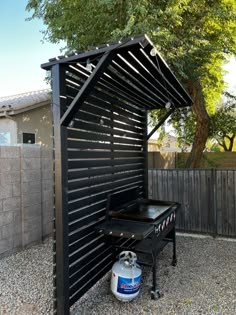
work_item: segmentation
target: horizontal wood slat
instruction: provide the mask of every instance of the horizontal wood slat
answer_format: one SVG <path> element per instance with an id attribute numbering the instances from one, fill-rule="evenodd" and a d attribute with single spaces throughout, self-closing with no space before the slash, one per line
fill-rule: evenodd
<path id="1" fill-rule="evenodd" d="M 69 170 L 68 176 L 68 180 L 79 179 L 81 179 L 86 178 L 90 176 L 94 176 L 114 174 L 136 170 L 140 170 L 140 171 L 144 172 L 142 162 L 135 164 L 121 165 L 117 165 L 105 167 L 98 167 L 82 170 Z"/>
<path id="2" fill-rule="evenodd" d="M 75 181 L 75 180 L 71 182 L 68 183 L 68 189 L 71 190 L 82 188 L 84 187 L 97 185 L 102 184 L 108 182 L 113 182 L 117 180 L 122 179 L 125 177 L 127 178 L 132 177 L 139 175 L 139 176 L 143 176 L 143 170 L 136 170 L 132 171 L 129 171 L 116 174 L 106 174 L 102 176 L 97 177 L 93 177 L 81 180 L 80 179 Z"/>
<path id="3" fill-rule="evenodd" d="M 68 200 L 70 201 L 81 198 L 101 192 L 104 190 L 114 189 L 120 186 L 125 185 L 132 184 L 137 184 L 137 185 L 142 182 L 143 178 L 143 176 L 142 175 L 138 175 L 130 178 L 125 178 L 121 180 L 108 183 L 102 184 L 98 186 L 95 185 L 91 187 L 83 189 L 71 191 L 69 191 L 68 196 Z"/>
<path id="4" fill-rule="evenodd" d="M 98 254 L 95 259 L 91 259 L 91 261 L 86 261 L 86 264 L 84 265 L 80 264 L 80 268 L 77 267 L 77 269 L 73 275 L 69 278 L 69 283 L 70 285 L 75 283 L 88 273 L 93 268 L 97 265 L 101 265 L 103 263 L 104 259 L 112 259 L 112 255 L 111 250 L 110 248 L 106 248 L 102 253 L 100 248 Z"/>
<path id="5" fill-rule="evenodd" d="M 113 262 L 109 257 L 105 265 L 103 261 L 103 264 L 101 268 L 97 268 L 93 273 L 93 275 L 89 276 L 89 275 L 85 278 L 79 283 L 78 284 L 76 288 L 77 290 L 74 295 L 70 296 L 70 306 L 72 305 L 85 293 L 100 279 L 111 269 Z"/>
<path id="6" fill-rule="evenodd" d="M 144 155 L 144 153 L 140 151 L 141 152 L 134 152 L 136 151 L 131 152 L 123 151 L 96 151 L 89 151 L 82 150 L 84 151 L 68 151 L 68 157 L 70 160 L 83 159 L 92 159 L 97 158 L 95 159 L 114 158 L 130 158 L 130 157 L 134 158 L 139 157 L 143 157 Z"/>
<path id="7" fill-rule="evenodd" d="M 102 139 L 102 134 L 109 135 L 109 134 L 121 136 L 121 137 L 125 135 L 127 137 L 137 139 L 142 139 L 142 135 L 140 131 L 140 129 L 138 133 L 130 130 L 129 126 L 125 127 L 127 125 L 124 125 L 122 126 L 123 130 L 118 129 L 114 128 L 110 125 L 112 124 L 106 125 L 90 123 L 87 123 L 80 120 L 75 120 L 74 123 L 73 128 L 81 130 L 89 131 L 97 133 L 99 133 Z"/>
<path id="8" fill-rule="evenodd" d="M 99 141 L 104 142 L 111 142 L 114 144 L 123 144 L 138 145 L 142 145 L 143 143 L 143 139 L 133 139 L 126 137 L 115 137 L 103 134 L 94 133 L 90 132 L 91 133 L 74 130 L 68 130 L 68 148 L 78 148 L 78 143 L 76 143 L 76 139 L 91 140 Z M 73 139 L 75 140 L 73 142 L 72 138 Z"/>

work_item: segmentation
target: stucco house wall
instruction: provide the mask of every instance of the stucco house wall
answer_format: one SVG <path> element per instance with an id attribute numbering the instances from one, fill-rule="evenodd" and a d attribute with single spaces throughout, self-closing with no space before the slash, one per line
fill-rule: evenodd
<path id="1" fill-rule="evenodd" d="M 51 98 L 49 90 L 42 90 L 0 98 L 0 145 L 13 145 L 23 143 L 23 134 L 31 134 L 35 135 L 35 144 L 39 144 L 47 148 L 52 148 L 52 120 L 50 104 L 51 104 Z"/>
<path id="2" fill-rule="evenodd" d="M 23 132 L 28 133 L 35 133 L 35 143 L 40 144 L 46 147 L 52 147 L 52 126 L 51 119 L 52 119 L 51 115 L 50 102 L 48 104 L 42 107 L 34 109 L 28 111 L 15 116 L 15 120 L 17 124 L 17 143 L 22 143 L 23 136 Z"/>

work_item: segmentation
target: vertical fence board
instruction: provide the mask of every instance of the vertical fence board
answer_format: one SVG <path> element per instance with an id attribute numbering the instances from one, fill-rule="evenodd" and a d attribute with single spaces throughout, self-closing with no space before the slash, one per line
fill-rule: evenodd
<path id="1" fill-rule="evenodd" d="M 217 234 L 218 232 L 221 236 L 222 234 L 222 209 L 221 196 L 220 191 L 221 193 L 221 182 L 222 174 L 221 172 L 217 172 L 216 175 L 216 192 L 217 190 L 216 197 L 216 208 L 218 221 L 217 224 Z"/>
<path id="2" fill-rule="evenodd" d="M 184 232 L 203 233 L 214 235 L 226 236 L 231 237 L 236 237 L 236 170 L 196 169 L 192 170 L 180 169 L 160 169 L 154 170 L 149 170 L 150 190 L 150 198 L 174 201 L 180 202 L 181 205 L 177 220 L 177 229 Z"/>

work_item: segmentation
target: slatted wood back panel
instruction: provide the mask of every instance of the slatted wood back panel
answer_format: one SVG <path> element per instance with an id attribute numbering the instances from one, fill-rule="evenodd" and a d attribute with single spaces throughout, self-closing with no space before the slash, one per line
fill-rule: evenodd
<path id="1" fill-rule="evenodd" d="M 67 129 L 66 147 L 68 160 L 66 162 L 65 170 L 67 170 L 68 229 L 69 279 L 69 304 L 72 305 L 111 268 L 113 262 L 112 249 L 106 245 L 104 236 L 98 235 L 94 230 L 95 225 L 101 222 L 105 217 L 106 198 L 109 192 L 139 186 L 143 195 L 144 193 L 145 161 L 146 147 L 144 138 L 146 134 L 146 110 L 137 107 L 135 102 L 142 102 L 134 95 L 124 95 L 109 89 L 109 85 L 103 86 L 104 77 L 102 77 L 91 92 L 89 96 L 79 109 Z M 80 66 L 68 66 L 66 70 L 66 96 L 69 104 L 78 92 L 89 74 L 85 68 Z"/>
<path id="2" fill-rule="evenodd" d="M 171 169 L 167 170 L 159 169 L 157 170 L 153 169 L 149 171 L 149 197 L 163 200 L 178 201 L 181 205 L 177 221 L 177 227 L 180 231 L 189 232 L 205 233 L 210 234 L 231 237 L 236 237 L 236 170 L 217 170 L 197 169 L 193 170 L 181 169 Z"/>

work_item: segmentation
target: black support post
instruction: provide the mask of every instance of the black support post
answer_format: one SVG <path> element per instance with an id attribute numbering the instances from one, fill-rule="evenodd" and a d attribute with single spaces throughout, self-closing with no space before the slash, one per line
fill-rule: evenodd
<path id="1" fill-rule="evenodd" d="M 68 283 L 69 279 L 68 270 L 69 266 L 68 259 L 68 225 L 67 202 L 67 131 L 66 127 L 60 125 L 61 112 L 65 105 L 65 98 L 61 98 L 60 95 L 63 95 L 65 84 L 65 70 L 63 65 L 56 64 L 52 68 L 52 88 L 53 92 L 52 97 L 53 122 L 54 130 L 54 147 L 55 167 L 54 165 L 55 173 L 55 215 L 56 233 L 55 237 L 56 239 L 56 253 L 54 253 L 56 265 L 54 277 L 56 275 L 55 282 L 56 315 L 69 315 L 69 285 Z"/>
<path id="2" fill-rule="evenodd" d="M 161 125 L 163 125 L 163 124 L 166 120 L 174 111 L 174 109 L 170 109 L 163 117 L 161 117 L 159 122 L 158 123 L 148 135 L 147 138 L 147 140 L 154 134 Z"/>

